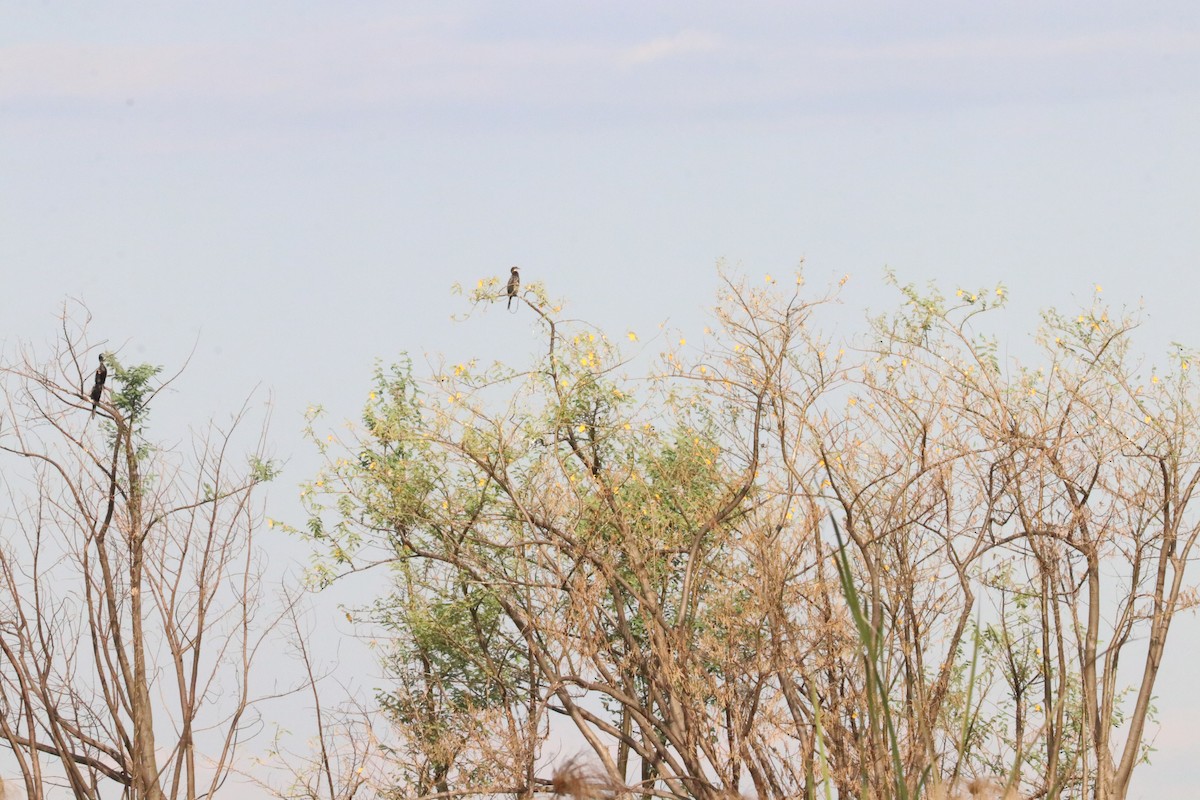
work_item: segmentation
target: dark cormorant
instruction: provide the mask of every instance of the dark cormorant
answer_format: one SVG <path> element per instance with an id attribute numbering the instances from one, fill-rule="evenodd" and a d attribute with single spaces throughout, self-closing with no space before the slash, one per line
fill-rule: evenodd
<path id="1" fill-rule="evenodd" d="M 96 407 L 102 396 L 103 390 L 107 375 L 107 370 L 104 359 L 104 354 L 99 354 L 99 364 L 94 377 L 94 383 L 90 393 L 92 404 L 92 414 L 94 417 Z"/>
<path id="2" fill-rule="evenodd" d="M 507 283 L 507 291 L 508 301 L 507 308 L 511 311 L 511 304 L 516 297 L 519 287 L 520 281 L 517 266 L 512 266 L 510 277 Z"/>

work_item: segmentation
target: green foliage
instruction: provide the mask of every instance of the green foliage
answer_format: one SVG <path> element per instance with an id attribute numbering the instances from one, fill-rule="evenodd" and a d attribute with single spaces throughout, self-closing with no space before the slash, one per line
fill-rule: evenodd
<path id="1" fill-rule="evenodd" d="M 112 394 L 112 402 L 131 424 L 140 424 L 149 399 L 157 389 L 151 382 L 161 373 L 163 366 L 144 363 L 125 367 L 113 355 L 108 355 L 107 359 L 110 365 L 110 380 L 115 379 Z"/>
<path id="2" fill-rule="evenodd" d="M 251 456 L 248 461 L 250 479 L 256 483 L 265 483 L 274 480 L 280 473 L 282 468 L 278 461 L 271 459 L 264 459 L 258 456 Z"/>

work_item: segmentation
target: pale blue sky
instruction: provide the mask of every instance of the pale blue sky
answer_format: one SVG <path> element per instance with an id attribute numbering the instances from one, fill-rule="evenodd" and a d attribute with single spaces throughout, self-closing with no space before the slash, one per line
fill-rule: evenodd
<path id="1" fill-rule="evenodd" d="M 272 502 L 283 517 L 313 461 L 299 440 L 300 414 L 311 401 L 327 404 L 335 418 L 356 416 L 373 359 L 407 350 L 455 359 L 534 349 L 528 319 L 491 314 L 457 325 L 449 316 L 465 309 L 447 288 L 520 265 L 525 280 L 542 280 L 575 314 L 615 330 L 698 326 L 716 285 L 715 262 L 723 258 L 750 274 L 789 272 L 804 257 L 815 280 L 851 273 L 844 325 L 851 331 L 865 306 L 889 302 L 878 276 L 888 264 L 904 279 L 974 287 L 1006 282 L 1013 298 L 1009 336 L 1022 341 L 1038 306 L 1086 299 L 1097 282 L 1114 303 L 1147 303 L 1147 346 L 1200 341 L 1194 314 L 1200 230 L 1200 7 L 1193 2 L 648 3 L 243 2 L 6 4 L 0 17 L 0 340 L 49 338 L 63 297 L 80 297 L 95 313 L 94 336 L 125 344 L 130 358 L 175 365 L 198 343 L 193 361 L 164 415 L 179 420 L 225 413 L 257 386 L 275 397 L 275 450 L 292 463 Z M 1142 797 L 1180 796 L 1195 769 L 1190 730 L 1200 699 L 1185 673 L 1200 651 L 1196 618 L 1186 617 L 1168 659 L 1159 708 L 1166 723 L 1155 764 L 1138 779 Z"/>

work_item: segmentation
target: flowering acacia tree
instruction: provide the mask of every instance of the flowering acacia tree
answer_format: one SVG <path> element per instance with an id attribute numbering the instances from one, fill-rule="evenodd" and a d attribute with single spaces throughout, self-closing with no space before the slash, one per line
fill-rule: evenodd
<path id="1" fill-rule="evenodd" d="M 641 380 L 626 377 L 642 363 L 597 329 L 562 321 L 536 285 L 525 295 L 545 338 L 545 355 L 526 366 L 461 363 L 421 381 L 407 364 L 379 372 L 360 427 L 340 443 L 318 439 L 328 466 L 306 490 L 313 514 L 305 531 L 327 555 L 319 567 L 325 580 L 382 562 L 391 565 L 396 589 L 371 611 L 396 636 L 385 660 L 397 682 L 383 700 L 403 740 L 392 760 L 413 795 L 528 794 L 557 787 L 547 742 L 579 741 L 596 767 L 588 785 L 607 790 L 704 799 L 749 790 L 759 797 L 813 796 L 827 786 L 842 796 L 907 797 L 931 788 L 944 793 L 981 774 L 999 775 L 1028 796 L 1123 797 L 1143 750 L 1152 689 L 1171 620 L 1192 598 L 1183 575 L 1198 530 L 1187 511 L 1199 475 L 1193 385 L 1186 358 L 1170 376 L 1145 377 L 1128 355 L 1131 320 L 1112 320 L 1099 304 L 1075 318 L 1047 314 L 1034 366 L 1000 363 L 996 343 L 978 333 L 986 313 L 1003 302 L 1004 289 L 944 296 L 902 286 L 902 307 L 873 321 L 865 342 L 837 344 L 818 332 L 831 293 L 810 298 L 797 277 L 794 292 L 728 280 L 702 346 L 669 348 Z M 1138 635 L 1151 643 L 1136 667 L 1120 656 Z M 481 281 L 473 300 L 492 301 L 499 284 Z"/>

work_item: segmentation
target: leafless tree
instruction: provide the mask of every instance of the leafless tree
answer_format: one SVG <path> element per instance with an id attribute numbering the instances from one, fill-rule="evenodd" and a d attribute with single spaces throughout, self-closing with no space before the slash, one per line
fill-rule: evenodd
<path id="1" fill-rule="evenodd" d="M 256 489 L 273 471 L 259 449 L 246 461 L 231 452 L 248 413 L 244 407 L 224 428 L 214 424 L 184 447 L 160 449 L 145 438 L 144 427 L 152 403 L 163 401 L 155 367 L 120 365 L 111 353 L 108 384 L 93 419 L 85 384 L 100 349 L 64 315 L 60 339 L 45 357 L 27 346 L 0 367 L 0 452 L 5 455 L 2 484 L 7 508 L 0 520 L 0 742 L 8 748 L 28 798 L 44 798 L 52 785 L 64 785 L 79 798 L 112 797 L 113 784 L 130 800 L 211 798 L 223 786 L 251 719 L 251 668 L 269 625 L 258 617 L 263 590 L 258 550 L 253 539 L 262 519 Z"/>

